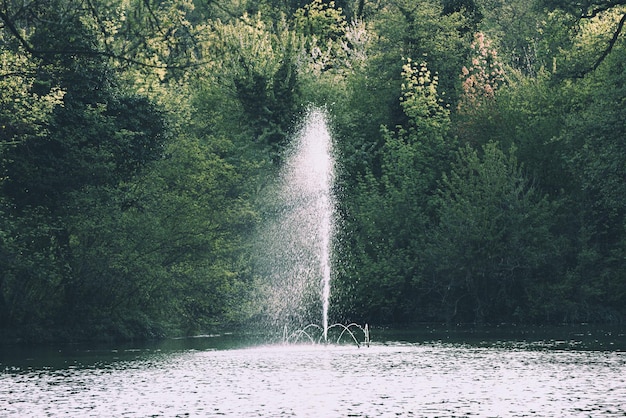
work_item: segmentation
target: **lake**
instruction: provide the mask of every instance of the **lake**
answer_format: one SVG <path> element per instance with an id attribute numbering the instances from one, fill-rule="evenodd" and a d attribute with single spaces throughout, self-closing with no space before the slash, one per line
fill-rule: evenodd
<path id="1" fill-rule="evenodd" d="M 592 327 L 545 329 L 438 330 L 433 328 L 397 331 L 372 328 L 370 347 L 346 343 L 326 344 L 258 345 L 238 335 L 220 335 L 164 341 L 147 344 L 85 347 L 77 345 L 39 348 L 5 347 L 0 351 L 0 416 L 145 417 L 229 416 L 250 417 L 298 416 L 305 417 L 452 417 L 469 416 L 492 417 L 571 417 L 626 416 L 626 338 L 622 330 L 597 330 Z"/>

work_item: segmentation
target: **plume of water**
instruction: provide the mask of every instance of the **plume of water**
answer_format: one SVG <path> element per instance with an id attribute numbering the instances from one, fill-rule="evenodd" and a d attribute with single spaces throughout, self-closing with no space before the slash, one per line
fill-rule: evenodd
<path id="1" fill-rule="evenodd" d="M 261 302 L 264 306 L 265 315 L 279 328 L 283 325 L 300 326 L 313 322 L 319 323 L 319 313 L 325 339 L 327 338 L 331 272 L 331 250 L 335 202 L 332 192 L 334 169 L 332 142 L 324 112 L 318 109 L 312 109 L 308 113 L 304 124 L 292 141 L 292 147 L 288 152 L 269 206 L 273 208 L 269 219 L 258 256 L 263 260 L 263 275 L 269 279 L 263 292 Z"/>

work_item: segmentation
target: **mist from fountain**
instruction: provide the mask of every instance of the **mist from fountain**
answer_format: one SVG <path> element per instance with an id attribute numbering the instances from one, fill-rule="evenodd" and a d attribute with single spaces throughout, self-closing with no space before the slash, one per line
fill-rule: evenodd
<path id="1" fill-rule="evenodd" d="M 324 342 L 328 337 L 329 320 L 328 316 L 331 287 L 331 250 L 335 216 L 335 198 L 332 192 L 334 176 L 334 163 L 332 141 L 324 110 L 313 108 L 307 114 L 302 127 L 293 138 L 291 147 L 287 152 L 276 186 L 268 195 L 269 214 L 260 242 L 259 255 L 262 274 L 266 279 L 261 295 L 264 315 L 276 329 L 286 326 L 293 327 L 303 327 L 313 322 L 318 324 L 321 313 L 321 326 Z"/>

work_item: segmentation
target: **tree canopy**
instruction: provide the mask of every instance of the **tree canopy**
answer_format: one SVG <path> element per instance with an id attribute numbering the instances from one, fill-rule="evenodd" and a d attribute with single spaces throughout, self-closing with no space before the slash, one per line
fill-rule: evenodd
<path id="1" fill-rule="evenodd" d="M 450 323 L 503 323 L 622 322 L 626 317 L 626 235 L 624 115 L 626 1 L 620 0 L 514 0 L 277 1 L 44 0 L 0 3 L 0 337 L 9 340 L 144 338 L 195 333 L 221 327 L 239 327 L 263 317 L 255 288 L 265 279 L 252 260 L 257 255 L 253 243 L 269 205 L 264 196 L 282 164 L 294 130 L 310 104 L 327 109 L 336 146 L 338 215 L 332 282 L 332 315 L 336 320 L 391 324 L 432 321 Z"/>

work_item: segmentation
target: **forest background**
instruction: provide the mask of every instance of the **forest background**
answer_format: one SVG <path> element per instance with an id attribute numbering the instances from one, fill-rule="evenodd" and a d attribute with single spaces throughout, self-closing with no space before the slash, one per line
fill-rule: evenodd
<path id="1" fill-rule="evenodd" d="M 394 325 L 422 322 L 490 324 L 621 323 L 626 317 L 626 48 L 622 31 L 626 16 L 625 0 L 339 0 L 335 2 L 299 0 L 6 0 L 0 4 L 0 332 L 2 340 L 64 340 L 149 338 L 241 326 L 264 316 L 255 289 L 262 280 L 252 261 L 254 233 L 268 221 L 263 195 L 279 169 L 293 131 L 311 103 L 327 109 L 337 150 L 338 232 L 334 243 L 332 319 Z"/>

